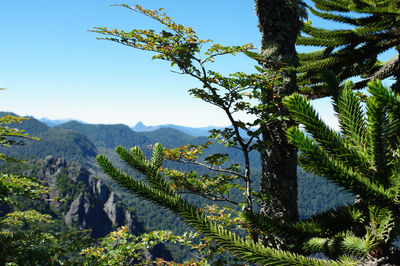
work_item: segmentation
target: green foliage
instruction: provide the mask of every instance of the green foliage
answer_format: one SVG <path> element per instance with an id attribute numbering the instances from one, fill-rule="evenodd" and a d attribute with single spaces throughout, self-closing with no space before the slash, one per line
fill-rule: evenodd
<path id="1" fill-rule="evenodd" d="M 86 185 L 81 181 L 76 182 L 72 181 L 70 177 L 68 177 L 67 173 L 64 172 L 57 175 L 56 184 L 59 195 L 62 200 L 60 203 L 61 204 L 60 209 L 62 212 L 66 212 L 68 207 L 70 206 L 72 202 L 79 194 L 84 193 L 88 194 Z"/>
<path id="2" fill-rule="evenodd" d="M 55 265 L 76 263 L 79 262 L 78 251 L 85 245 L 87 245 L 89 237 L 81 232 L 73 232 L 68 234 L 58 233 L 54 234 L 43 231 L 43 224 L 54 222 L 49 215 L 44 215 L 32 209 L 27 211 L 15 211 L 8 214 L 0 219 L 0 262 L 3 266 L 6 263 L 17 263 L 17 265 Z"/>
<path id="3" fill-rule="evenodd" d="M 198 234 L 186 233 L 182 236 L 177 236 L 172 234 L 171 231 L 164 231 L 160 230 L 142 234 L 138 236 L 129 233 L 126 227 L 121 227 L 100 240 L 96 246 L 92 246 L 81 251 L 81 254 L 84 255 L 85 259 L 84 265 L 148 265 L 153 264 L 172 265 L 176 265 L 175 263 L 167 262 L 160 258 L 156 258 L 152 261 L 148 256 L 148 251 L 156 245 L 160 243 L 177 243 L 200 251 L 205 250 L 205 246 L 209 246 L 205 243 L 195 244 L 192 240 L 198 236 Z M 193 260 L 185 262 L 184 265 L 188 265 L 192 263 L 196 265 L 208 265 L 206 259 L 197 260 Z"/>
<path id="4" fill-rule="evenodd" d="M 226 155 L 222 153 L 207 156 L 201 161 L 204 146 L 200 145 L 189 145 L 176 149 L 166 150 L 167 158 L 180 162 L 198 165 L 221 173 L 213 176 L 206 174 L 199 175 L 195 172 L 183 173 L 179 171 L 163 168 L 164 172 L 168 177 L 163 176 L 159 168 L 160 153 L 153 154 L 152 162 L 146 160 L 144 153 L 138 148 L 133 148 L 130 152 L 120 146 L 116 150 L 121 158 L 137 171 L 144 175 L 147 183 L 132 178 L 127 172 L 119 170 L 104 156 L 99 156 L 98 161 L 103 170 L 116 182 L 135 194 L 175 212 L 189 224 L 193 226 L 212 240 L 231 250 L 235 254 L 257 263 L 300 263 L 330 263 L 326 261 L 314 260 L 267 248 L 249 241 L 242 240 L 238 235 L 229 233 L 224 226 L 231 222 L 229 214 L 220 213 L 221 219 L 212 218 L 177 194 L 183 189 L 192 193 L 197 193 L 211 200 L 229 200 L 224 196 L 234 188 L 239 187 L 240 182 L 231 182 L 238 178 L 246 186 L 242 188 L 246 197 L 245 203 L 229 202 L 241 206 L 250 213 L 249 218 L 254 214 L 252 207 L 253 201 L 250 181 L 249 152 L 254 149 L 264 149 L 274 144 L 259 139 L 260 129 L 254 130 L 255 126 L 263 126 L 290 119 L 285 114 L 281 96 L 285 89 L 283 76 L 294 69 L 282 69 L 270 73 L 259 67 L 260 74 L 246 74 L 240 72 L 225 76 L 205 68 L 205 63 L 213 61 L 216 56 L 241 52 L 252 56 L 251 46 L 233 47 L 211 46 L 200 58 L 201 46 L 207 47 L 208 40 L 200 40 L 192 29 L 175 23 L 162 10 L 152 11 L 144 9 L 137 5 L 133 7 L 122 5 L 124 7 L 145 15 L 161 23 L 167 29 L 157 33 L 152 30 L 134 30 L 127 32 L 102 28 L 95 28 L 95 32 L 105 35 L 103 39 L 110 40 L 131 47 L 156 53 L 153 59 L 167 60 L 178 67 L 182 74 L 187 74 L 199 80 L 204 87 L 189 90 L 194 96 L 219 107 L 226 113 L 232 124 L 232 128 L 212 131 L 212 136 L 227 146 L 238 148 L 243 152 L 245 165 L 242 169 L 237 163 L 226 167 Z M 273 225 L 276 232 L 298 229 L 304 230 L 307 226 L 311 227 L 310 232 L 321 231 L 324 226 L 312 220 L 304 224 L 282 227 L 275 221 L 268 221 L 265 228 L 260 228 L 259 232 L 268 234 Z M 247 123 L 234 118 L 233 114 L 239 112 L 255 115 L 257 119 Z M 250 224 L 248 234 L 257 242 L 257 236 Z M 255 197 L 264 200 L 269 196 L 252 193 Z M 244 130 L 250 138 L 242 136 L 240 130 Z M 288 247 L 291 252 L 299 248 Z M 336 213 L 332 212 L 330 216 L 335 217 Z M 168 183 L 168 178 L 172 180 L 172 184 Z M 235 230 L 240 228 L 235 224 Z M 254 247 L 256 251 L 248 246 Z"/>
<path id="5" fill-rule="evenodd" d="M 90 240 L 86 232 L 73 231 L 68 233 L 50 233 L 43 230 L 43 226 L 49 223 L 54 223 L 49 215 L 45 215 L 34 210 L 28 210 L 26 211 L 15 211 L 8 214 L 0 219 L 0 262 L 3 266 L 6 263 L 15 263 L 18 265 L 68 265 L 81 263 L 82 261 L 78 254 L 81 249 L 89 244 Z"/>
<path id="6" fill-rule="evenodd" d="M 23 196 L 35 199 L 39 199 L 44 194 L 48 193 L 48 187 L 41 185 L 39 181 L 31 177 L 26 177 L 17 175 L 0 173 L 0 204 L 17 204 L 12 200 L 11 196 L 17 196 L 15 195 Z"/>
<path id="7" fill-rule="evenodd" d="M 301 65 L 298 69 L 300 73 L 299 81 L 302 86 L 301 92 L 313 98 L 317 98 L 330 95 L 330 91 L 326 89 L 326 83 L 320 73 L 329 68 L 338 78 L 340 82 L 355 76 L 361 76 L 362 79 L 355 84 L 355 89 L 365 87 L 370 80 L 378 78 L 383 79 L 393 76 L 398 80 L 392 86 L 392 90 L 399 91 L 399 78 L 398 69 L 400 63 L 398 53 L 400 41 L 398 30 L 400 7 L 398 1 L 385 0 L 381 1 L 369 1 L 347 0 L 342 1 L 320 0 L 313 0 L 315 7 L 308 6 L 309 11 L 314 15 L 330 22 L 340 23 L 344 29 L 327 29 L 314 27 L 310 21 L 304 23 L 302 30 L 305 34 L 297 39 L 297 45 L 314 46 L 321 47 L 321 50 L 305 53 L 298 53 Z M 380 62 L 376 57 L 390 49 L 397 49 L 397 54 L 386 62 Z"/>
<path id="8" fill-rule="evenodd" d="M 129 158 L 133 161 L 129 164 L 143 174 L 147 176 L 148 183 L 141 182 L 123 171 L 116 169 L 108 159 L 102 155 L 97 156 L 97 160 L 101 168 L 116 182 L 131 192 L 140 196 L 147 200 L 172 211 L 182 218 L 186 223 L 193 227 L 213 241 L 225 248 L 232 254 L 243 260 L 247 260 L 259 264 L 292 264 L 315 265 L 328 263 L 328 261 L 314 259 L 292 254 L 288 252 L 281 251 L 266 247 L 259 243 L 244 239 L 238 235 L 228 230 L 208 217 L 200 209 L 189 203 L 173 191 L 159 171 L 154 171 L 154 166 L 146 160 L 138 150 L 134 149 L 130 152 L 126 151 L 121 146 L 116 149 L 119 155 L 129 153 Z M 155 156 L 159 157 L 160 153 Z"/>
<path id="9" fill-rule="evenodd" d="M 28 119 L 23 117 L 23 121 L 18 125 L 14 122 L 10 125 L 13 127 L 17 127 L 24 131 L 28 131 L 42 139 L 39 141 L 35 141 L 27 138 L 24 145 L 18 145 L 10 147 L 0 147 L 0 153 L 5 153 L 12 157 L 21 158 L 26 160 L 34 158 L 39 159 L 51 155 L 73 161 L 77 161 L 87 165 L 93 162 L 94 157 L 98 154 L 97 150 L 93 143 L 85 136 L 75 131 L 59 128 L 51 128 L 33 118 Z"/>
<path id="10" fill-rule="evenodd" d="M 54 223 L 54 221 L 50 215 L 41 213 L 33 209 L 28 209 L 24 210 L 26 202 L 30 200 L 43 201 L 45 196 L 49 193 L 49 188 L 45 186 L 38 180 L 34 178 L 15 174 L 10 174 L 0 173 L 0 204 L 2 204 L 2 215 L 0 218 L 0 264 L 23 265 L 54 265 L 78 263 L 80 258 L 76 256 L 78 251 L 87 243 L 88 238 L 81 232 L 72 232 L 68 234 L 61 233 L 51 233 L 49 229 L 56 227 L 47 225 Z M 24 131 L 14 128 L 10 128 L 4 124 L 20 123 L 28 118 L 20 118 L 9 115 L 0 119 L 0 141 L 1 146 L 9 147 L 13 145 L 23 144 L 17 138 L 25 139 L 38 140 L 38 138 L 29 137 Z M 17 167 L 18 173 L 23 168 L 20 161 L 0 153 L 0 155 L 3 160 L 14 162 Z"/>
<path id="11" fill-rule="evenodd" d="M 280 72 L 285 70 L 269 73 L 260 69 L 262 73 L 250 74 L 239 72 L 225 76 L 206 68 L 207 63 L 212 62 L 220 55 L 235 55 L 239 53 L 251 54 L 254 47 L 250 44 L 239 46 L 226 47 L 218 44 L 211 44 L 211 40 L 203 40 L 198 37 L 193 29 L 177 24 L 160 9 L 154 11 L 145 9 L 138 5 L 133 6 L 121 5 L 123 7 L 144 15 L 162 24 L 166 28 L 158 33 L 153 30 L 140 30 L 134 29 L 128 33 L 117 29 L 111 30 L 104 27 L 97 27 L 93 31 L 107 36 L 101 39 L 113 41 L 130 47 L 156 53 L 153 59 L 158 59 L 170 61 L 172 65 L 176 65 L 179 69 L 181 74 L 189 75 L 201 82 L 203 88 L 196 88 L 189 90 L 192 95 L 216 106 L 222 109 L 232 124 L 232 128 L 226 128 L 222 130 L 214 130 L 211 136 L 227 146 L 237 147 L 244 152 L 244 157 L 248 157 L 249 151 L 258 148 L 260 131 L 255 129 L 261 124 L 269 123 L 277 118 L 276 111 L 280 97 L 273 94 L 273 89 L 281 88 L 282 84 Z M 245 122 L 235 117 L 234 113 L 245 113 L 256 116 L 255 121 Z M 202 52 L 201 47 L 207 47 L 206 51 Z M 125 147 L 124 143 L 118 143 L 121 145 Z M 248 158 L 244 160 L 250 161 Z"/>
<path id="12" fill-rule="evenodd" d="M 306 132 L 302 132 L 297 128 L 291 128 L 288 132 L 289 140 L 297 145 L 301 153 L 299 160 L 302 167 L 307 171 L 321 176 L 358 195 L 356 203 L 351 206 L 354 222 L 346 222 L 346 227 L 323 238 L 318 237 L 309 239 L 305 247 L 309 252 L 321 252 L 330 257 L 335 258 L 349 254 L 358 258 L 378 258 L 387 257 L 391 259 L 398 257 L 398 250 L 391 245 L 399 236 L 398 221 L 394 214 L 399 211 L 398 194 L 398 175 L 399 163 L 398 150 L 399 114 L 396 110 L 400 109 L 400 98 L 383 87 L 379 80 L 368 83 L 370 95 L 367 99 L 365 110 L 360 101 L 350 88 L 341 88 L 334 99 L 334 103 L 341 129 L 340 134 L 329 129 L 318 117 L 315 111 L 305 99 L 296 94 L 284 99 L 285 104 L 299 123 L 303 124 Z M 337 228 L 337 222 L 333 218 L 329 228 Z"/>
<path id="13" fill-rule="evenodd" d="M 135 29 L 129 32 L 121 31 L 116 29 L 110 30 L 104 27 L 95 27 L 93 31 L 108 36 L 102 39 L 114 41 L 131 47 L 143 50 L 157 52 L 153 59 L 158 59 L 170 61 L 172 66 L 176 64 L 179 68 L 188 74 L 199 76 L 201 71 L 193 64 L 197 63 L 201 66 L 203 64 L 210 61 L 212 62 L 216 56 L 227 54 L 235 54 L 244 50 L 248 50 L 254 48 L 250 44 L 242 46 L 229 47 L 225 47 L 221 45 L 215 44 L 210 47 L 206 53 L 206 58 L 202 60 L 196 59 L 196 53 L 200 51 L 200 46 L 212 42 L 209 40 L 203 40 L 198 37 L 193 29 L 176 23 L 164 13 L 162 8 L 158 10 L 148 10 L 138 5 L 131 6 L 125 5 L 118 5 L 149 17 L 157 21 L 166 28 L 157 34 L 154 30 L 141 30 Z"/>
<path id="14" fill-rule="evenodd" d="M 28 118 L 23 118 L 10 115 L 6 115 L 0 118 L 0 147 L 9 147 L 12 145 L 21 145 L 25 142 L 22 141 L 27 139 L 38 140 L 38 138 L 29 137 L 28 133 L 24 133 L 24 130 L 20 130 L 15 128 L 10 128 L 9 125 L 11 124 L 20 123 Z M 8 156 L 0 152 L 0 160 L 7 161 L 15 161 L 16 159 Z"/>
<path id="15" fill-rule="evenodd" d="M 12 261 L 21 264 L 31 262 L 31 265 L 43 263 L 49 260 L 50 255 L 49 252 L 49 247 L 54 239 L 52 235 L 38 231 L 38 224 L 51 221 L 48 216 L 39 213 L 36 211 L 32 210 L 23 212 L 17 211 L 8 214 L 0 220 L 0 241 L 2 247 L 0 253 L 1 263 L 10 262 Z"/>

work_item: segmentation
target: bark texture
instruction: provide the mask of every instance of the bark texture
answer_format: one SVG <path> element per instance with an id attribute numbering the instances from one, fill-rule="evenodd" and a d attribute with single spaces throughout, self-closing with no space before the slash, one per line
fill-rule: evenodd
<path id="1" fill-rule="evenodd" d="M 283 222 L 288 221 L 298 220 L 297 199 L 297 149 L 288 143 L 285 132 L 288 127 L 295 125 L 293 121 L 277 121 L 262 126 L 263 142 L 263 146 L 261 152 L 262 170 L 261 185 L 261 192 L 271 196 L 270 200 L 262 203 L 261 212 L 267 216 L 279 219 Z M 262 37 L 262 41 L 261 54 L 264 60 L 264 69 L 271 71 L 276 71 L 284 66 L 285 70 L 282 73 L 282 85 L 274 88 L 273 94 L 283 96 L 289 95 L 297 90 L 296 73 L 294 69 L 298 64 L 297 54 L 295 48 L 295 42 L 301 26 L 301 16 L 304 11 L 300 1 L 294 0 L 255 0 L 255 7 L 259 20 L 259 26 Z M 277 110 L 277 115 L 287 115 L 287 110 L 280 104 Z M 266 96 L 263 101 L 268 101 L 272 100 L 270 96 Z"/>

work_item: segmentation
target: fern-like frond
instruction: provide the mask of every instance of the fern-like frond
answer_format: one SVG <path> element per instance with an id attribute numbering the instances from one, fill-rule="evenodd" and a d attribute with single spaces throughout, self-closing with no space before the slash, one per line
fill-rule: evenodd
<path id="1" fill-rule="evenodd" d="M 378 78 L 383 79 L 392 76 L 396 76 L 395 69 L 387 66 L 379 66 L 377 70 L 376 60 L 377 56 L 400 45 L 398 22 L 398 18 L 400 13 L 400 7 L 397 1 L 386 1 L 342 0 L 338 1 L 328 0 L 311 0 L 315 3 L 315 7 L 309 7 L 310 12 L 323 19 L 345 24 L 349 26 L 342 30 L 334 29 L 318 28 L 314 27 L 309 23 L 305 23 L 302 31 L 307 34 L 307 37 L 299 36 L 297 44 L 331 49 L 331 54 L 317 54 L 303 55 L 299 57 L 300 65 L 298 69 L 301 74 L 306 73 L 302 77 L 313 83 L 321 83 L 320 79 L 312 81 L 318 74 L 328 69 L 334 72 L 341 82 L 352 77 L 361 76 L 364 80 L 357 83 L 354 89 L 359 89 L 365 87 L 368 81 L 374 78 Z M 352 12 L 351 16 L 346 14 Z M 314 56 L 315 60 L 311 60 Z"/>
<path id="2" fill-rule="evenodd" d="M 301 36 L 297 38 L 296 44 L 298 45 L 326 47 L 333 47 L 342 45 L 346 44 L 345 40 L 331 39 L 319 38 L 311 37 L 307 37 Z"/>
<path id="3" fill-rule="evenodd" d="M 351 30 L 328 30 L 321 28 L 314 27 L 311 25 L 307 23 L 305 23 L 302 29 L 303 32 L 315 38 L 328 39 L 328 38 L 333 42 L 334 40 L 337 44 L 334 46 L 342 45 L 351 41 L 350 35 L 354 32 Z M 353 40 L 357 40 L 354 38 L 357 36 L 354 36 Z"/>
<path id="4" fill-rule="evenodd" d="M 339 0 L 339 1 L 320 0 L 313 0 L 314 4 L 315 2 L 315 7 L 321 10 L 326 11 L 335 11 L 347 13 L 349 11 L 347 7 L 349 3 L 346 1 Z"/>
<path id="5" fill-rule="evenodd" d="M 387 244 L 390 239 L 390 234 L 394 227 L 394 217 L 392 211 L 386 208 L 382 208 L 372 205 L 369 207 L 370 222 L 367 227 L 366 240 L 367 249 L 370 251 L 375 250 L 378 245 Z"/>
<path id="6" fill-rule="evenodd" d="M 309 6 L 308 5 L 308 10 L 313 14 L 317 16 L 326 20 L 332 20 L 330 21 L 340 22 L 353 25 L 359 25 L 359 19 L 347 16 L 339 15 L 332 13 L 325 12 L 321 12 Z"/>
<path id="7" fill-rule="evenodd" d="M 118 146 L 115 150 L 122 160 L 124 161 L 134 169 L 143 173 L 147 181 L 153 188 L 158 189 L 172 195 L 174 193 L 171 189 L 169 185 L 159 172 L 157 167 L 153 166 L 153 164 L 147 161 L 140 149 L 136 147 L 131 149 L 131 152 L 128 152 L 124 147 Z M 159 151 L 159 148 L 156 152 L 161 152 L 163 155 L 163 150 Z M 155 156 L 160 156 L 159 154 Z"/>
<path id="8" fill-rule="evenodd" d="M 364 218 L 365 218 L 360 210 L 357 209 L 358 205 L 351 205 L 349 206 L 343 206 L 316 214 L 311 217 L 298 222 L 292 222 L 280 223 L 280 222 L 260 214 L 246 212 L 245 217 L 252 226 L 267 234 L 275 234 L 298 239 L 301 239 L 313 237 L 330 237 L 342 232 L 348 231 L 352 229 L 360 227 Z"/>
<path id="9" fill-rule="evenodd" d="M 251 240 L 246 240 L 235 233 L 229 231 L 210 219 L 197 207 L 188 203 L 184 199 L 177 195 L 172 195 L 158 189 L 152 188 L 121 171 L 116 169 L 104 155 L 98 155 L 97 160 L 102 170 L 106 172 L 112 179 L 127 190 L 177 214 L 180 217 L 189 225 L 193 227 L 216 243 L 228 249 L 230 253 L 237 256 L 241 259 L 262 265 L 343 265 L 338 262 L 307 257 L 271 248 L 266 247 Z M 145 172 L 152 173 L 149 168 Z"/>
<path id="10" fill-rule="evenodd" d="M 388 120 L 387 115 L 381 103 L 374 97 L 369 97 L 367 104 L 367 108 L 368 126 L 367 130 L 368 138 L 368 149 L 372 164 L 376 181 L 383 185 L 387 187 L 389 186 L 388 182 L 391 174 L 393 165 L 392 166 L 390 151 L 390 145 L 388 135 L 388 129 L 390 125 Z"/>
<path id="11" fill-rule="evenodd" d="M 326 48 L 308 53 L 298 53 L 298 59 L 305 62 L 306 61 L 320 60 L 325 58 L 331 53 L 333 49 L 328 47 L 329 48 Z"/>
<path id="12" fill-rule="evenodd" d="M 306 242 L 303 248 L 307 252 L 311 254 L 316 253 L 322 253 L 328 256 L 328 257 L 336 259 L 344 255 L 351 255 L 355 256 L 359 258 L 366 258 L 368 254 L 365 240 L 354 236 L 350 234 L 340 234 L 330 238 L 312 238 Z"/>
<path id="13" fill-rule="evenodd" d="M 319 117 L 313 107 L 309 104 L 305 98 L 297 94 L 293 94 L 293 95 L 284 99 L 283 101 L 287 108 L 293 115 L 296 121 L 304 126 L 307 132 L 312 136 L 314 141 L 324 149 L 328 153 L 330 158 L 344 163 L 350 161 L 354 162 L 350 168 L 353 173 L 357 169 L 369 169 L 368 161 L 364 154 L 361 153 L 356 150 L 349 149 L 349 144 L 339 134 L 328 127 Z"/>
<path id="14" fill-rule="evenodd" d="M 331 238 L 312 238 L 305 242 L 303 249 L 310 254 L 320 253 L 324 254 L 330 258 L 336 259 L 344 255 L 351 255 L 355 256 L 359 258 L 367 258 L 368 252 L 365 240 L 354 236 L 350 234 L 339 234 Z"/>
<path id="15" fill-rule="evenodd" d="M 380 81 L 376 80 L 369 83 L 369 90 L 371 94 L 375 97 L 377 101 L 381 102 L 385 109 L 387 113 L 389 122 L 387 136 L 389 140 L 392 155 L 395 151 L 400 145 L 400 138 L 399 140 L 400 132 L 400 95 L 399 95 L 387 90 Z M 399 158 L 399 155 L 396 157 Z"/>
<path id="16" fill-rule="evenodd" d="M 366 241 L 365 239 L 361 238 L 351 235 L 346 235 L 348 236 L 344 237 L 341 243 L 341 249 L 345 255 L 346 254 L 353 255 L 359 258 L 362 258 L 367 256 L 368 252 Z"/>
<path id="17" fill-rule="evenodd" d="M 365 115 L 359 97 L 355 96 L 349 89 L 341 89 L 338 96 L 337 101 L 334 102 L 334 108 L 339 121 L 340 130 L 344 138 L 346 138 L 352 147 L 357 150 L 361 153 L 366 153 L 365 145 L 367 141 L 366 136 L 366 126 Z M 363 165 L 368 165 L 365 161 Z"/>
<path id="18" fill-rule="evenodd" d="M 400 138 L 399 134 L 400 126 L 400 97 L 384 88 L 379 80 L 368 83 L 371 96 L 367 97 L 365 112 L 360 100 L 345 82 L 345 88 L 334 91 L 338 84 L 336 80 L 329 78 L 326 83 L 331 87 L 334 103 L 334 108 L 338 117 L 341 128 L 341 134 L 334 134 L 320 120 L 311 106 L 304 102 L 304 98 L 294 95 L 284 98 L 283 102 L 299 123 L 303 124 L 310 137 L 294 126 L 287 131 L 288 140 L 297 146 L 300 152 L 299 162 L 304 170 L 321 176 L 358 195 L 357 202 L 354 206 L 357 213 L 355 221 L 348 231 L 336 231 L 336 237 L 320 235 L 310 239 L 305 246 L 305 251 L 317 253 L 321 252 L 330 257 L 335 259 L 339 256 L 373 257 L 378 258 L 391 255 L 390 245 L 400 234 L 399 221 L 396 214 L 400 212 Z M 336 148 L 330 147 L 327 141 L 331 142 Z M 314 216 L 312 221 L 316 221 Z"/>
<path id="19" fill-rule="evenodd" d="M 169 198 L 169 204 L 179 199 L 179 195 L 171 195 L 157 189 L 151 187 L 143 182 L 138 180 L 126 173 L 122 171 L 115 168 L 108 158 L 103 155 L 97 155 L 96 159 L 99 165 L 104 172 L 113 179 L 114 183 L 115 182 L 124 188 L 129 191 L 134 191 L 140 196 L 151 202 L 156 202 L 156 204 L 161 204 L 160 200 L 165 198 Z"/>
<path id="20" fill-rule="evenodd" d="M 158 169 L 159 168 L 162 166 L 164 159 L 164 152 L 163 148 L 161 144 L 157 143 L 156 145 L 155 143 L 153 150 L 153 154 L 152 158 L 151 163 L 153 167 Z"/>
<path id="21" fill-rule="evenodd" d="M 355 171 L 354 166 L 348 166 L 341 162 L 337 161 L 337 158 L 332 156 L 326 152 L 313 140 L 308 137 L 297 128 L 290 128 L 287 133 L 289 140 L 298 147 L 301 152 L 299 159 L 300 164 L 304 170 L 321 176 L 358 195 L 365 195 L 367 198 L 376 200 L 378 202 L 384 202 L 388 204 L 393 204 L 395 200 L 391 192 L 378 183 L 374 183 L 368 178 Z"/>

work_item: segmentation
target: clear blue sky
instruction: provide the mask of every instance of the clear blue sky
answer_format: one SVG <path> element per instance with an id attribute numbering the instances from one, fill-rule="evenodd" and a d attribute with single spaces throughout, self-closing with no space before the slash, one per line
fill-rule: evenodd
<path id="1" fill-rule="evenodd" d="M 124 8 L 108 6 L 112 4 L 137 3 L 149 9 L 164 7 L 166 12 L 178 23 L 193 27 L 201 38 L 212 39 L 217 43 L 225 45 L 238 45 L 252 42 L 255 46 L 260 47 L 260 34 L 258 29 L 253 0 L 205 0 L 201 1 L 155 0 L 138 1 L 72 0 L 68 1 L 40 0 L 2 0 L 0 4 L 0 13 L 2 20 L 0 27 L 1 36 L 0 47 L 0 87 L 7 88 L 0 93 L 1 105 L 0 110 L 14 112 L 20 115 L 30 115 L 38 118 L 45 117 L 52 119 L 74 118 L 91 123 L 113 124 L 118 123 L 133 125 L 140 121 L 148 125 L 166 124 L 170 123 L 197 127 L 210 125 L 219 126 L 227 125 L 228 121 L 222 111 L 189 95 L 186 90 L 200 85 L 190 78 L 172 73 L 169 63 L 150 60 L 153 54 L 122 46 L 112 42 L 96 40 L 99 35 L 88 31 L 95 26 L 103 26 L 127 30 L 135 28 L 156 28 L 156 24 L 147 18 Z M 217 61 L 216 68 L 225 73 L 240 71 L 253 71 L 254 62 L 242 55 Z M 316 104 L 329 122 L 331 118 L 328 100 Z"/>

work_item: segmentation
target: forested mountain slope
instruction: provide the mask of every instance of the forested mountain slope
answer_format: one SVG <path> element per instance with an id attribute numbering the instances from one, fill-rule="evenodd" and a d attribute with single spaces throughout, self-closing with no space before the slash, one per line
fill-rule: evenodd
<path id="1" fill-rule="evenodd" d="M 29 159 L 42 159 L 49 155 L 65 159 L 71 161 L 78 161 L 86 165 L 93 165 L 95 156 L 99 153 L 95 145 L 85 135 L 73 130 L 58 128 L 52 128 L 41 122 L 33 118 L 28 119 L 20 124 L 13 124 L 9 127 L 15 127 L 19 129 L 23 129 L 33 137 L 39 137 L 40 141 L 34 140 L 26 140 L 24 145 L 17 145 L 10 149 L 2 147 L 0 151 L 1 152 L 13 157 Z M 10 113 L 0 113 L 0 117 L 5 115 Z"/>
<path id="2" fill-rule="evenodd" d="M 153 145 L 158 142 L 162 143 L 164 147 L 175 147 L 191 143 L 198 145 L 206 142 L 210 139 L 203 137 L 193 137 L 173 128 L 160 128 L 156 130 L 147 132 L 135 132 L 126 125 L 98 125 L 86 124 L 75 121 L 70 121 L 52 128 L 35 119 L 32 118 L 14 126 L 25 130 L 32 136 L 39 136 L 41 141 L 29 141 L 23 146 L 14 146 L 8 154 L 17 157 L 33 158 L 42 159 L 50 155 L 70 161 L 76 161 L 92 167 L 93 171 L 97 171 L 97 165 L 91 163 L 98 153 L 105 153 L 112 158 L 115 154 L 114 148 L 121 145 L 127 148 L 138 146 L 150 153 L 149 145 Z M 336 206 L 352 200 L 352 196 L 340 192 L 335 186 L 320 178 L 304 174 L 300 168 L 298 174 L 299 191 L 298 195 L 300 216 L 304 218 L 316 212 L 331 206 Z M 141 221 L 146 222 L 146 226 L 150 229 L 158 229 L 159 221 L 164 220 L 163 224 L 179 227 L 180 231 L 185 229 L 172 216 L 170 220 L 165 212 L 155 212 L 150 209 L 152 205 L 146 204 L 146 208 L 140 208 L 141 199 L 129 197 L 116 187 L 117 193 L 121 195 L 130 208 L 134 209 Z M 228 153 L 232 162 L 242 162 L 241 154 L 235 149 L 229 149 L 221 144 L 211 145 L 207 153 Z M 258 153 L 252 151 L 251 158 L 254 175 L 253 189 L 257 190 L 260 162 Z M 193 166 L 174 163 L 173 167 L 178 167 L 182 169 L 188 169 Z M 6 155 L 9 150 L 5 149 Z M 171 166 L 167 161 L 167 166 Z"/>
<path id="3" fill-rule="evenodd" d="M 110 151 L 115 149 L 119 145 L 129 149 L 130 147 L 138 146 L 146 151 L 149 149 L 149 145 L 153 145 L 158 142 L 163 144 L 164 147 L 168 148 L 172 148 L 188 144 L 200 145 L 209 141 L 207 137 L 199 137 L 191 136 L 174 128 L 160 128 L 153 131 L 145 132 L 135 132 L 126 125 L 119 125 L 85 124 L 75 121 L 72 121 L 56 126 L 55 129 L 59 128 L 76 130 L 78 132 L 87 136 L 91 142 L 95 144 L 98 149 L 103 151 L 106 150 Z M 242 154 L 237 150 L 232 148 L 228 148 L 214 140 L 214 144 L 210 146 L 206 153 L 206 154 L 217 153 L 229 154 L 229 157 L 232 162 L 243 163 Z M 260 167 L 260 161 L 259 154 L 255 151 L 250 153 L 250 159 L 253 167 L 258 168 Z"/>
<path id="4" fill-rule="evenodd" d="M 90 165 L 95 171 L 97 165 L 92 164 L 94 157 L 99 153 L 106 153 L 111 156 L 115 154 L 114 148 L 121 145 L 127 148 L 138 146 L 150 153 L 149 145 L 153 145 L 158 142 L 162 143 L 164 147 L 175 147 L 191 143 L 197 145 L 207 142 L 209 138 L 191 136 L 178 130 L 170 128 L 160 128 L 156 130 L 147 132 L 135 132 L 126 125 L 101 125 L 86 124 L 75 121 L 71 121 L 64 123 L 52 128 L 41 122 L 32 118 L 14 126 L 25 130 L 32 136 L 37 136 L 41 138 L 39 141 L 27 141 L 27 144 L 22 146 L 14 146 L 12 150 L 3 148 L 4 152 L 12 156 L 19 157 L 43 159 L 50 155 L 70 161 L 78 161 L 86 165 Z M 344 194 L 338 194 L 339 192 L 335 187 L 324 180 L 317 177 L 306 175 L 299 168 L 299 210 L 303 218 L 321 209 L 325 209 L 329 206 L 342 204 L 352 198 L 348 195 Z M 241 154 L 235 149 L 228 149 L 221 144 L 211 145 L 207 153 L 228 153 L 232 162 L 242 162 Z M 251 157 L 255 180 L 253 189 L 257 189 L 257 177 L 259 173 L 260 162 L 258 153 L 252 152 Z M 177 165 L 181 168 L 189 168 L 189 165 Z M 146 216 L 142 212 L 139 216 Z M 7 113 L 0 113 L 1 116 Z"/>
<path id="5" fill-rule="evenodd" d="M 57 129 L 67 129 L 74 130 L 86 136 L 98 147 L 110 149 L 113 149 L 119 145 L 126 147 L 131 147 L 137 145 L 144 146 L 150 144 L 149 141 L 145 135 L 137 133 L 130 129 L 128 126 L 120 124 L 116 125 L 90 124 L 86 124 L 80 123 L 76 121 L 71 121 L 66 123 L 61 124 L 55 127 Z"/>

